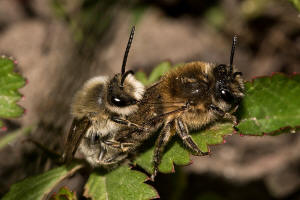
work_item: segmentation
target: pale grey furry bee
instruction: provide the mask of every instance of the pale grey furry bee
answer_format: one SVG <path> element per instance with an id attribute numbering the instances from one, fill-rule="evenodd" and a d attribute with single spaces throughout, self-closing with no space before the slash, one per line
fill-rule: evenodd
<path id="1" fill-rule="evenodd" d="M 125 117 L 137 111 L 138 108 L 137 103 L 142 99 L 145 89 L 143 85 L 133 77 L 133 71 L 125 71 L 125 69 L 127 58 L 134 34 L 135 27 L 133 26 L 129 39 L 125 53 L 121 70 L 121 73 L 116 74 L 113 78 L 102 76 L 95 77 L 87 81 L 74 97 L 71 107 L 71 113 L 74 119 L 69 132 L 63 156 L 63 161 L 70 161 L 76 152 L 77 148 L 79 149 L 85 159 L 93 166 L 104 166 L 113 164 L 118 162 L 126 157 L 126 155 L 121 156 L 117 153 L 124 144 L 121 144 L 113 140 L 115 134 L 119 131 L 120 127 L 125 126 L 138 126 L 126 120 Z M 113 155 L 119 155 L 116 157 Z"/>

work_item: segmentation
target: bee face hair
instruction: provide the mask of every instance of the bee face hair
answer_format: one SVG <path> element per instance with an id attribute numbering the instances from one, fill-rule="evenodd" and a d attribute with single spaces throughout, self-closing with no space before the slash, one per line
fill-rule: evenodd
<path id="1" fill-rule="evenodd" d="M 233 66 L 233 62 L 237 40 L 237 36 L 233 37 L 231 52 L 230 57 L 230 62 L 229 66 L 222 64 L 218 65 L 217 64 L 213 70 L 213 73 L 216 79 L 215 89 L 215 93 L 214 97 L 219 101 L 219 106 L 223 108 L 226 112 L 227 111 L 238 105 L 244 95 L 244 86 L 243 81 L 241 77 L 242 73 L 241 72 L 237 72 L 235 68 Z"/>
<path id="2" fill-rule="evenodd" d="M 123 77 L 121 74 L 117 74 L 113 78 L 108 85 L 108 91 L 107 100 L 108 104 L 107 107 L 110 111 L 123 115 L 128 115 L 137 110 L 138 108 L 136 104 L 142 99 L 145 90 L 143 85 L 138 81 L 136 80 L 132 74 L 128 74 L 124 80 L 123 84 L 121 86 L 122 78 Z"/>
<path id="3" fill-rule="evenodd" d="M 227 111 L 232 108 L 239 104 L 240 101 L 244 95 L 243 90 L 244 92 L 244 87 L 240 72 L 236 72 L 235 68 L 221 64 L 214 67 L 213 72 L 215 78 L 214 97 L 216 101 L 221 102 L 218 104 L 223 104 L 223 108 Z"/>

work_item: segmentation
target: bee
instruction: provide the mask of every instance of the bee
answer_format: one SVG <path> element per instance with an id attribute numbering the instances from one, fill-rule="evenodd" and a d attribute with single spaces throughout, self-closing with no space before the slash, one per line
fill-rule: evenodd
<path id="1" fill-rule="evenodd" d="M 73 158 L 78 148 L 88 162 L 93 166 L 104 166 L 116 163 L 125 158 L 125 156 L 114 157 L 114 159 L 107 160 L 106 157 L 112 157 L 108 154 L 116 155 L 120 148 L 114 148 L 121 145 L 112 140 L 112 136 L 119 130 L 121 126 L 135 126 L 124 117 L 137 111 L 138 107 L 136 103 L 142 99 L 145 89 L 142 83 L 136 80 L 131 70 L 125 72 L 125 68 L 129 51 L 132 43 L 135 27 L 133 27 L 131 31 L 125 52 L 121 69 L 121 73 L 117 74 L 111 78 L 104 76 L 97 76 L 87 81 L 74 97 L 71 106 L 71 113 L 74 119 L 67 137 L 66 146 L 62 158 L 63 162 L 68 162 Z"/>
<path id="2" fill-rule="evenodd" d="M 235 35 L 232 45 L 229 65 L 208 63 L 204 62 L 193 62 L 187 63 L 170 71 L 163 75 L 159 81 L 146 89 L 143 99 L 137 104 L 138 110 L 133 114 L 126 116 L 127 120 L 138 124 L 144 128 L 130 127 L 124 127 L 115 135 L 114 140 L 120 143 L 125 143 L 128 145 L 122 151 L 126 153 L 134 152 L 146 140 L 159 130 L 155 145 L 153 161 L 154 171 L 151 177 L 153 181 L 158 171 L 158 167 L 161 161 L 164 148 L 171 138 L 176 134 L 180 137 L 185 146 L 192 150 L 194 154 L 200 156 L 207 155 L 209 152 L 202 152 L 192 138 L 190 132 L 194 130 L 198 130 L 216 121 L 224 118 L 229 119 L 236 125 L 237 121 L 233 114 L 238 107 L 239 103 L 244 95 L 244 87 L 242 75 L 233 65 L 233 61 L 237 39 Z"/>

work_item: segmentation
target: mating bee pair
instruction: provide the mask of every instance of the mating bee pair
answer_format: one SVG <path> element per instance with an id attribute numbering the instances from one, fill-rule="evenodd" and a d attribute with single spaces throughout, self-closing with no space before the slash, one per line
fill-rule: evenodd
<path id="1" fill-rule="evenodd" d="M 199 129 L 206 125 L 223 118 L 231 119 L 236 124 L 236 119 L 232 114 L 237 108 L 244 94 L 244 87 L 241 75 L 233 66 L 233 60 L 237 38 L 234 36 L 229 65 L 222 64 L 218 65 L 204 62 L 190 62 L 167 73 L 157 82 L 145 89 L 143 85 L 133 77 L 133 71 L 125 71 L 127 58 L 135 30 L 133 26 L 127 45 L 120 74 L 116 74 L 112 79 L 102 76 L 93 78 L 86 82 L 82 88 L 75 96 L 71 108 L 74 119 L 68 136 L 65 150 L 63 157 L 65 161 L 71 160 L 78 148 L 83 154 L 86 160 L 93 166 L 109 166 L 119 163 L 128 157 L 128 154 L 135 152 L 147 139 L 160 130 L 156 141 L 153 160 L 154 168 L 152 179 L 156 176 L 164 148 L 176 132 L 185 145 L 193 151 L 195 155 L 207 155 L 207 152 L 202 152 L 190 136 L 190 131 Z"/>

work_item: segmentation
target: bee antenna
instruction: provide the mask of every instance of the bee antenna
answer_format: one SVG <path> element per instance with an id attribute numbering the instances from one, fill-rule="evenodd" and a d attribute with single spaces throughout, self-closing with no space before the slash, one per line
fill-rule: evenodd
<path id="1" fill-rule="evenodd" d="M 133 74 L 135 73 L 131 70 L 126 71 L 122 76 L 121 81 L 121 88 L 123 88 L 123 84 L 126 78 L 129 74 Z"/>
<path id="2" fill-rule="evenodd" d="M 135 30 L 135 26 L 133 26 L 131 30 L 131 31 L 127 45 L 123 59 L 122 67 L 121 70 L 121 74 L 124 75 L 125 71 L 126 64 L 128 55 L 132 42 Z"/>
<path id="3" fill-rule="evenodd" d="M 230 74 L 232 74 L 233 70 L 233 61 L 235 50 L 237 43 L 237 38 L 236 34 L 233 38 L 232 46 L 231 50 L 230 61 Z"/>

